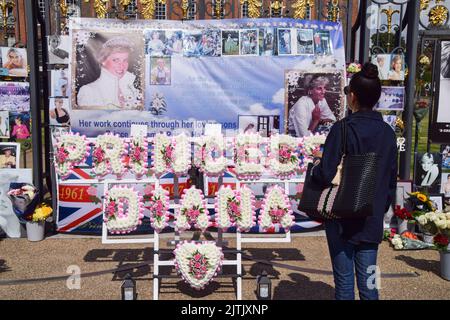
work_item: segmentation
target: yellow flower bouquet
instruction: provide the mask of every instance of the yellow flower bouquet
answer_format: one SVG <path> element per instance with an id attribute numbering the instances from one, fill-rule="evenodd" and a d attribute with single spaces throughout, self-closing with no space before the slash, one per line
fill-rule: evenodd
<path id="1" fill-rule="evenodd" d="M 37 207 L 31 217 L 31 221 L 36 222 L 44 221 L 52 214 L 53 210 L 51 207 L 46 204 L 43 203 Z"/>

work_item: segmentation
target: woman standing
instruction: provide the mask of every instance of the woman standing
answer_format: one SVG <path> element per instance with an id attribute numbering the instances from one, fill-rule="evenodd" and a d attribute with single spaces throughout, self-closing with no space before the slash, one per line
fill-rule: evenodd
<path id="1" fill-rule="evenodd" d="M 354 285 L 355 269 L 360 298 L 369 300 L 378 300 L 378 289 L 376 283 L 377 259 L 378 245 L 382 242 L 384 214 L 395 198 L 397 171 L 397 151 L 395 134 L 389 125 L 384 122 L 381 113 L 372 110 L 380 97 L 381 91 L 381 83 L 378 77 L 378 70 L 376 66 L 370 63 L 366 63 L 361 70 L 353 76 L 345 90 L 349 107 L 352 112 L 349 116 L 334 124 L 325 142 L 322 160 L 317 161 L 312 173 L 313 179 L 324 187 L 330 186 L 342 157 L 341 142 L 343 137 L 341 129 L 344 122 L 346 126 L 346 146 L 347 154 L 362 154 L 374 152 L 379 156 L 375 200 L 373 211 L 373 215 L 366 218 L 327 220 L 325 226 L 335 283 L 335 295 L 338 300 L 353 300 L 355 296 Z"/>

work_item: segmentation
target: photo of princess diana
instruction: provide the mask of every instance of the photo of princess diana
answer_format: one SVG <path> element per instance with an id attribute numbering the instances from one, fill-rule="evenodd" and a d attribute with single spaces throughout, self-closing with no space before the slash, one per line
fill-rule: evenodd
<path id="1" fill-rule="evenodd" d="M 82 52 L 77 51 L 76 58 L 77 67 L 74 73 L 75 91 L 73 98 L 73 109 L 126 110 L 143 110 L 143 77 L 145 65 L 144 52 L 144 45 L 142 37 L 135 33 L 123 34 L 118 34 L 99 32 L 89 39 Z"/>

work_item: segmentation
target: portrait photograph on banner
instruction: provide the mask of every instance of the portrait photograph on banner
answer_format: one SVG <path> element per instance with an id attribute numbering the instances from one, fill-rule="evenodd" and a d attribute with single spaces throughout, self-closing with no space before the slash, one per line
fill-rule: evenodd
<path id="1" fill-rule="evenodd" d="M 4 138 L 7 139 L 10 137 L 9 118 L 9 111 L 0 111 L 0 138 Z"/>
<path id="2" fill-rule="evenodd" d="M 324 55 L 332 55 L 333 53 L 330 35 L 330 32 L 326 30 L 316 30 L 315 29 L 313 38 L 314 42 L 314 50 L 315 54 Z"/>
<path id="3" fill-rule="evenodd" d="M 22 112 L 30 110 L 30 88 L 29 83 L 25 82 L 0 82 L 0 110 L 7 110 L 11 112 Z"/>
<path id="4" fill-rule="evenodd" d="M 306 55 L 314 54 L 313 37 L 313 30 L 309 29 L 297 29 L 297 54 L 308 54 Z"/>
<path id="5" fill-rule="evenodd" d="M 283 55 L 291 55 L 295 54 L 294 50 L 295 38 L 295 29 L 285 28 L 287 29 L 281 28 L 277 28 L 278 34 L 278 55 L 282 56 Z"/>
<path id="6" fill-rule="evenodd" d="M 29 112 L 24 112 L 18 113 L 14 112 L 10 112 L 9 118 L 10 126 L 10 138 L 15 141 L 19 139 L 20 140 L 27 139 L 31 137 L 31 129 L 30 127 L 31 121 Z"/>
<path id="7" fill-rule="evenodd" d="M 426 187 L 429 193 L 436 193 L 440 192 L 441 174 L 441 157 L 440 153 L 417 153 L 415 158 L 414 181 L 417 188 L 421 188 Z"/>
<path id="8" fill-rule="evenodd" d="M 448 107 L 448 101 L 450 101 L 450 41 L 440 41 L 440 54 L 434 63 L 436 63 L 435 67 L 441 72 L 435 76 L 435 96 L 433 100 L 432 116 L 432 121 L 430 125 L 429 132 L 430 140 L 434 142 L 446 143 L 450 143 L 450 111 Z"/>
<path id="9" fill-rule="evenodd" d="M 168 52 L 166 52 L 166 44 L 168 44 L 169 40 L 166 36 L 166 30 L 144 30 L 145 46 L 145 53 L 150 56 L 159 56 L 168 55 Z M 171 36 L 173 35 L 168 35 Z"/>
<path id="10" fill-rule="evenodd" d="M 135 33 L 111 33 L 100 31 L 93 33 L 93 36 L 86 39 L 81 36 L 74 35 L 74 39 L 78 39 L 76 54 L 74 57 L 72 75 L 74 93 L 72 103 L 73 109 L 94 110 L 143 110 L 143 83 L 145 62 L 144 55 L 144 42 L 141 34 Z"/>
<path id="11" fill-rule="evenodd" d="M 239 133 L 259 133 L 261 136 L 266 137 L 272 136 L 273 134 L 280 133 L 280 115 L 239 115 L 238 118 Z"/>
<path id="12" fill-rule="evenodd" d="M 171 57 L 147 57 L 150 61 L 150 68 L 149 66 L 150 74 L 149 72 L 150 78 L 150 85 L 170 85 L 171 81 Z"/>
<path id="13" fill-rule="evenodd" d="M 395 131 L 396 124 L 397 118 L 397 116 L 395 115 L 383 115 L 383 119 L 386 123 L 390 125 L 391 128 Z"/>
<path id="14" fill-rule="evenodd" d="M 47 37 L 48 43 L 48 52 L 49 64 L 69 64 L 70 41 L 70 37 L 66 35 L 52 35 Z"/>
<path id="15" fill-rule="evenodd" d="M 59 69 L 57 70 L 51 70 L 51 96 L 54 97 L 69 97 L 70 95 L 70 90 L 68 73 L 68 69 Z"/>
<path id="16" fill-rule="evenodd" d="M 0 169 L 18 169 L 20 166 L 20 144 L 16 143 L 6 143 L 0 142 Z"/>
<path id="17" fill-rule="evenodd" d="M 404 102 L 405 88 L 403 87 L 387 86 L 383 86 L 381 90 L 381 94 L 380 98 L 378 102 L 374 108 L 375 110 L 392 111 L 403 111 L 404 107 Z"/>
<path id="18" fill-rule="evenodd" d="M 392 54 L 390 58 L 390 61 L 389 70 L 387 74 L 387 80 L 402 81 L 405 79 L 405 58 L 403 54 Z"/>
<path id="19" fill-rule="evenodd" d="M 285 117 L 287 120 L 286 133 L 298 137 L 302 137 L 317 133 L 328 133 L 332 125 L 344 116 L 344 99 L 343 95 L 344 79 L 343 73 L 339 71 L 327 71 L 312 73 L 308 71 L 300 70 L 288 70 L 285 74 L 285 82 L 286 86 Z"/>
<path id="20" fill-rule="evenodd" d="M 341 26 L 331 22 L 320 22 L 315 29 L 304 23 L 302 28 L 296 27 L 294 19 L 286 19 L 285 27 L 279 28 L 280 24 L 268 19 L 260 19 L 252 25 L 230 21 L 179 21 L 171 22 L 171 27 L 152 21 L 114 22 L 106 20 L 97 26 L 87 19 L 72 21 L 72 36 L 73 48 L 69 81 L 72 92 L 69 106 L 70 125 L 72 130 L 91 137 L 107 132 L 119 134 L 123 137 L 129 136 L 133 124 L 147 125 L 150 135 L 160 132 L 173 133 L 182 131 L 198 136 L 208 121 L 222 124 L 222 130 L 245 130 L 239 122 L 239 116 L 258 116 L 257 123 L 265 136 L 277 131 L 285 131 L 285 70 L 307 70 L 311 73 L 324 71 L 322 58 L 332 61 L 333 67 L 326 67 L 325 74 L 330 70 L 342 73 L 345 67 L 344 41 Z M 118 71 L 107 60 L 107 51 L 128 58 L 117 66 Z M 316 31 L 323 54 L 333 54 L 329 57 L 311 54 L 314 50 L 313 32 Z M 339 90 L 335 87 L 333 75 L 327 75 L 331 80 L 326 97 L 332 101 Z M 133 104 L 134 93 L 142 90 L 143 98 L 138 94 L 142 107 Z M 279 49 L 279 33 L 283 38 L 283 48 Z M 330 102 L 333 110 L 337 108 L 334 102 Z M 316 65 L 315 71 L 310 70 L 310 65 Z M 129 42 L 134 43 L 131 51 Z"/>
<path id="21" fill-rule="evenodd" d="M 256 29 L 243 29 L 245 30 L 240 30 L 240 55 L 259 55 L 258 36 L 258 30 Z"/>
<path id="22" fill-rule="evenodd" d="M 391 55 L 387 54 L 377 54 L 372 56 L 371 61 L 373 64 L 377 66 L 380 80 L 388 80 L 388 74 L 390 66 Z"/>
<path id="23" fill-rule="evenodd" d="M 441 144 L 440 150 L 442 157 L 442 170 L 443 172 L 447 171 L 450 172 L 450 145 L 444 144 L 442 146 Z"/>
<path id="24" fill-rule="evenodd" d="M 259 54 L 262 56 L 270 56 L 275 55 L 277 54 L 276 49 L 277 38 L 276 33 L 276 28 L 260 28 L 258 33 L 259 35 Z"/>
<path id="25" fill-rule="evenodd" d="M 27 77 L 28 75 L 27 64 L 28 66 L 27 59 L 27 53 L 26 49 L 22 48 L 17 48 L 1 47 L 1 52 L 2 64 L 1 75 L 13 77 Z"/>
<path id="26" fill-rule="evenodd" d="M 222 30 L 222 55 L 226 56 L 229 55 L 239 55 L 240 40 L 239 35 L 239 30 Z"/>
<path id="27" fill-rule="evenodd" d="M 50 119 L 50 124 L 53 125 L 70 126 L 70 116 L 69 99 L 60 97 L 49 98 L 49 103 L 50 113 L 49 111 Z"/>
<path id="28" fill-rule="evenodd" d="M 164 55 L 182 55 L 183 53 L 183 34 L 182 30 L 167 30 L 165 35 L 164 50 Z M 147 45 L 148 43 L 151 39 L 151 34 L 145 34 L 146 36 L 146 47 L 148 51 L 148 47 Z"/>
<path id="29" fill-rule="evenodd" d="M 445 197 L 450 197 L 450 173 L 446 173 L 442 172 L 441 181 L 441 186 L 440 193 L 444 194 Z"/>

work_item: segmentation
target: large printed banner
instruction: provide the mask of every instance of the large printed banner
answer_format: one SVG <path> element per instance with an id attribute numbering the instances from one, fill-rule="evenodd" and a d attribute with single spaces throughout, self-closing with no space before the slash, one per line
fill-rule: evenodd
<path id="1" fill-rule="evenodd" d="M 324 126 L 331 123 L 343 116 L 342 89 L 345 66 L 344 46 L 341 25 L 337 23 L 288 19 L 260 19 L 185 21 L 127 21 L 88 19 L 84 18 L 71 20 L 70 36 L 72 43 L 70 76 L 72 97 L 69 108 L 70 122 L 73 131 L 93 137 L 106 132 L 117 133 L 124 137 L 130 136 L 131 124 L 146 124 L 150 137 L 159 132 L 176 133 L 184 131 L 194 135 L 201 135 L 207 122 L 221 123 L 224 130 L 259 132 L 265 137 L 274 132 L 289 132 L 300 137 L 308 133 L 314 105 L 319 105 Z M 323 129 L 323 125 L 315 129 Z"/>
<path id="2" fill-rule="evenodd" d="M 220 123 L 224 133 L 258 132 L 263 136 L 270 136 L 275 132 L 304 136 L 311 133 L 324 132 L 344 114 L 342 91 L 345 74 L 345 56 L 342 28 L 339 23 L 286 19 L 257 19 L 186 21 L 130 21 L 79 18 L 70 20 L 69 70 L 58 72 L 58 79 L 54 81 L 53 122 L 70 126 L 72 131 L 94 138 L 108 131 L 129 138 L 132 124 L 146 125 L 149 137 L 161 132 L 173 135 L 183 132 L 196 136 L 203 135 L 205 123 Z M 57 225 L 60 232 L 74 232 L 101 234 L 103 185 L 82 184 L 91 178 L 90 169 L 77 168 L 68 179 L 80 180 L 80 185 L 59 184 L 59 212 Z M 294 211 L 296 223 L 290 230 L 294 232 L 321 225 Z M 170 173 L 160 178 L 161 185 L 172 193 L 174 178 Z M 230 170 L 225 173 L 223 183 L 233 185 L 236 180 L 236 174 Z M 320 107 L 320 122 L 316 127 L 311 127 L 313 112 Z M 138 231 L 147 232 L 152 229 L 146 215 Z M 191 181 L 180 176 L 180 189 L 188 188 Z M 209 185 L 210 196 L 217 190 L 217 180 L 212 179 Z M 258 225 L 249 232 L 262 232 Z M 136 189 L 145 189 L 144 185 L 137 184 Z M 292 189 L 289 195 L 295 195 L 297 191 Z M 280 232 L 276 228 L 267 232 Z M 262 189 L 255 194 L 264 194 Z"/>

